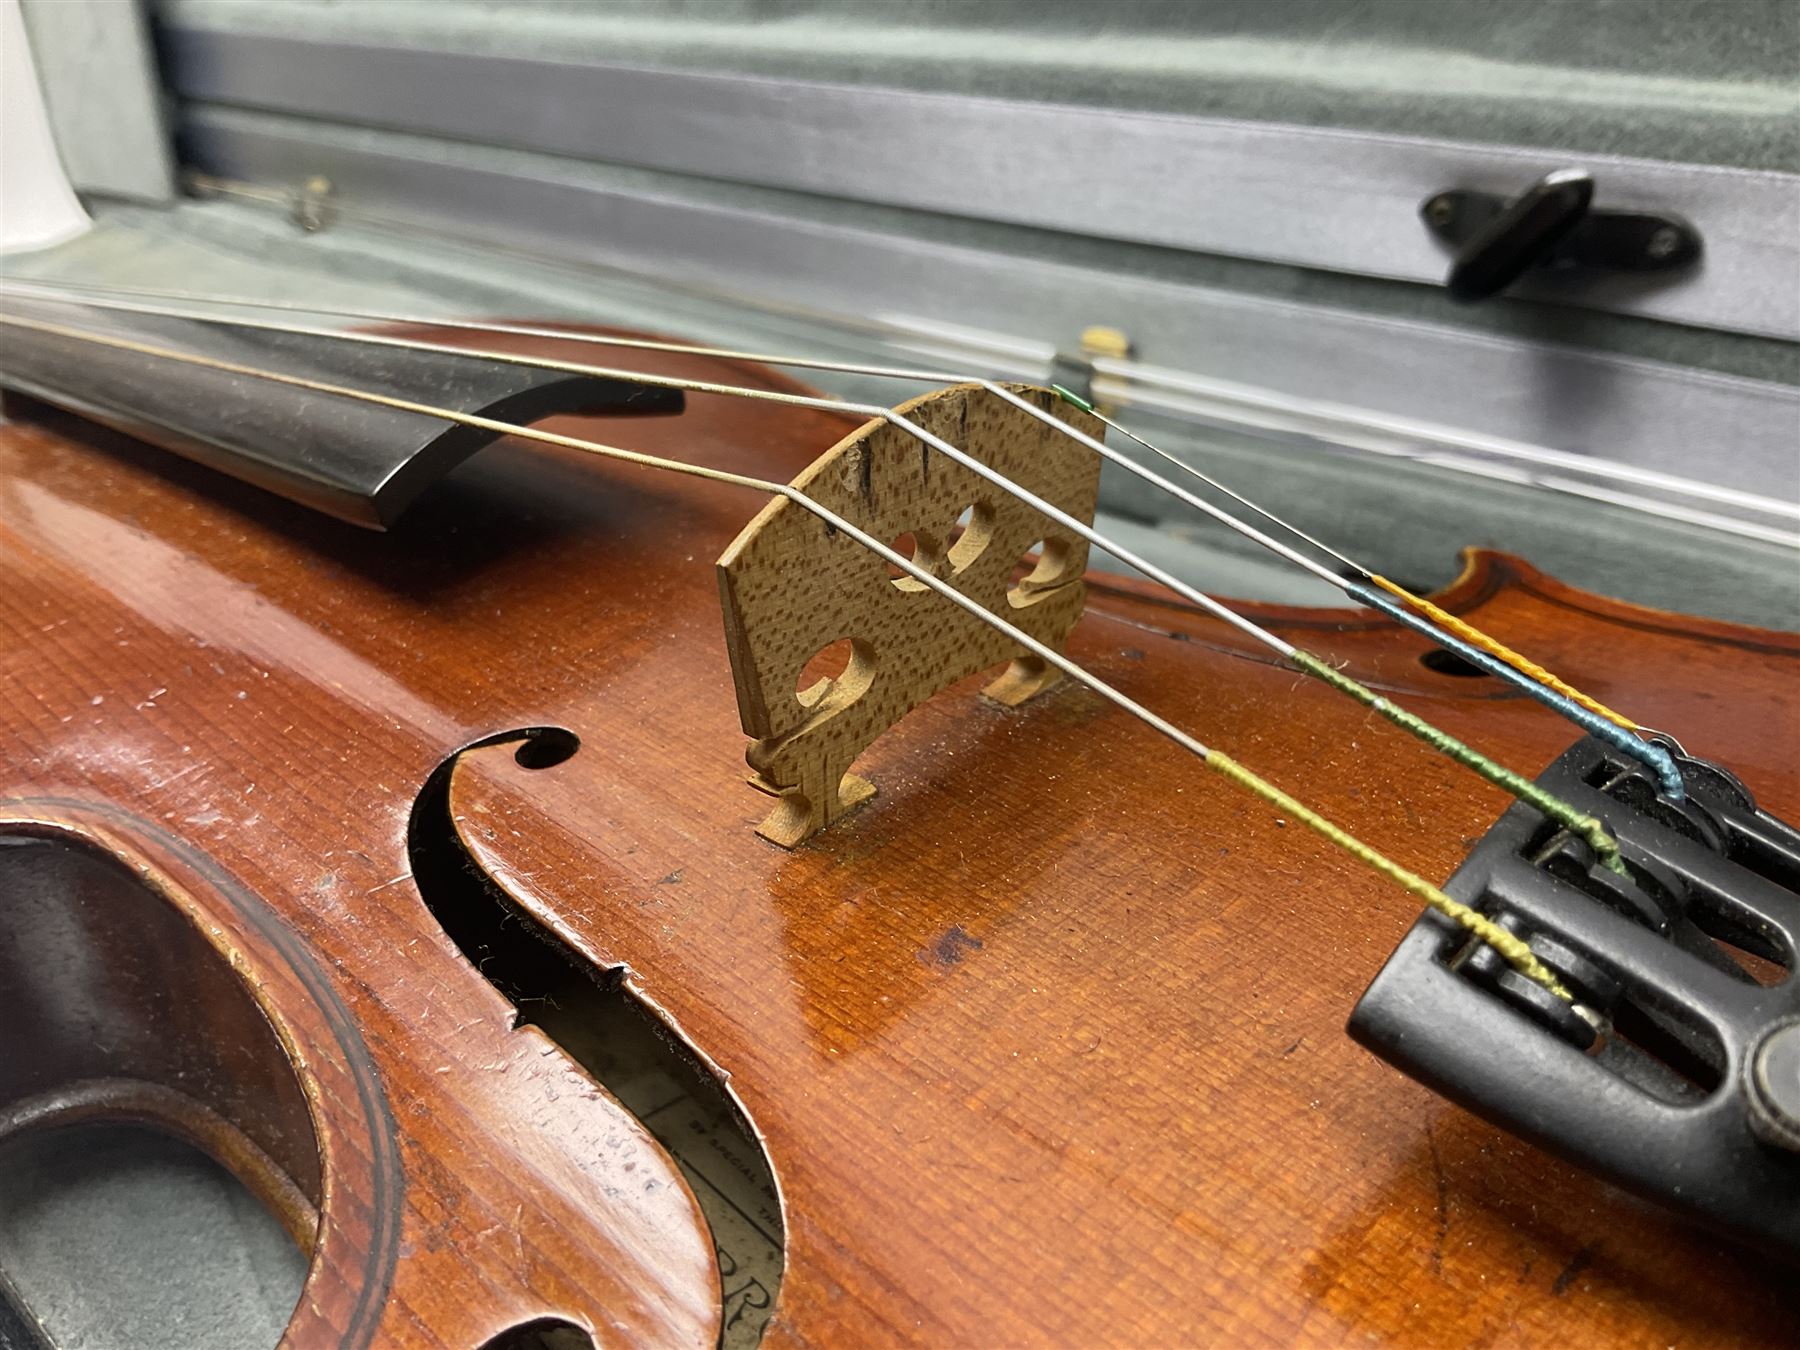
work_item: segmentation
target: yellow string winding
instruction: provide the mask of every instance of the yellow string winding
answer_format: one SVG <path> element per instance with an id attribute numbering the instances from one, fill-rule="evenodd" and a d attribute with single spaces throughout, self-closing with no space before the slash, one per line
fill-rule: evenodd
<path id="1" fill-rule="evenodd" d="M 1566 1001 L 1573 1001 L 1573 995 L 1521 938 L 1465 904 L 1458 902 L 1424 879 L 1402 867 L 1217 750 L 1210 750 L 1203 761 L 1206 766 L 1301 822 L 1426 903 L 1493 948 L 1520 973 Z"/>
<path id="2" fill-rule="evenodd" d="M 1438 606 L 1380 575 L 1370 573 L 1370 580 L 1459 638 L 1518 670 L 1588 710 L 1629 731 L 1640 731 L 1639 724 L 1571 686 L 1549 671 Z"/>

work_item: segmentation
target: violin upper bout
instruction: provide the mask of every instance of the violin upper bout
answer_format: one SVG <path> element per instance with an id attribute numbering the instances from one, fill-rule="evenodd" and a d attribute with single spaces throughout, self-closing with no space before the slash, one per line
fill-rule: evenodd
<path id="1" fill-rule="evenodd" d="M 985 691 L 1002 703 L 1017 704 L 1056 683 L 1058 672 L 845 535 L 787 499 L 776 499 L 747 526 L 717 564 L 727 638 L 754 786 L 779 798 L 758 833 L 790 848 L 872 795 L 875 787 L 848 772 L 851 764 L 886 728 L 948 685 L 1002 662 L 1012 663 Z M 1083 609 L 1087 542 L 1047 522 L 1037 512 L 888 421 L 875 420 L 839 442 L 795 480 L 795 487 L 1037 639 L 1059 651 Z M 903 404 L 900 413 L 1085 523 L 1094 517 L 1100 461 L 1088 449 L 977 386 L 957 386 Z M 1060 404 L 1047 390 L 1018 390 L 1094 436 L 1102 430 L 1094 419 Z M 800 687 L 809 662 L 838 646 L 842 670 Z M 1022 557 L 1036 553 L 1025 575 L 1017 576 Z"/>

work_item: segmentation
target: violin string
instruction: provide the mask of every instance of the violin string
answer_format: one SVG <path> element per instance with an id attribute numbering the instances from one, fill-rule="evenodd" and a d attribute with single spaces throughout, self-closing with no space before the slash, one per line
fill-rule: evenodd
<path id="1" fill-rule="evenodd" d="M 1368 867 L 1391 880 L 1495 950 L 1522 975 L 1571 1003 L 1574 997 L 1525 940 L 1359 840 L 1223 752 L 1211 748 L 1062 653 L 1018 628 L 792 485 L 610 445 L 401 398 L 14 315 L 0 314 L 0 324 L 344 398 L 618 461 L 756 491 L 790 501 L 912 579 L 1172 741 L 1222 777 L 1294 817 Z"/>
<path id="2" fill-rule="evenodd" d="M 233 296 L 229 297 L 167 288 L 133 287 L 61 281 L 37 288 L 118 294 L 381 322 L 433 325 L 463 330 L 568 340 L 605 346 L 749 361 L 762 364 L 945 384 L 975 383 L 1068 434 L 1068 424 L 987 379 L 954 372 L 745 351 L 697 344 L 574 332 L 549 326 L 439 318 L 429 316 Z M 1551 672 L 1446 611 L 1380 575 L 1100 412 L 1092 403 L 1059 384 L 1051 386 L 1059 396 L 1126 437 L 1410 604 L 1442 627 L 1625 730 L 1636 730 L 1638 724 L 1566 684 Z M 1232 517 L 1219 516 L 1225 524 L 1339 588 L 1349 590 L 1346 579 L 1310 563 Z M 1166 492 L 1170 487 L 1151 477 Z"/>
<path id="3" fill-rule="evenodd" d="M 529 248 L 510 238 L 448 228 L 442 221 L 373 211 L 361 203 L 332 197 L 329 204 L 330 217 L 406 236 L 426 236 L 437 246 L 466 253 L 486 264 L 501 257 L 589 281 L 599 276 L 630 285 L 654 288 L 781 318 L 795 319 L 894 344 L 936 337 L 948 331 L 945 326 L 893 315 L 862 317 L 777 298 L 764 291 L 753 292 L 595 257 Z M 1800 507 L 1711 484 L 1615 462 L 1482 441 L 1479 451 L 1536 464 L 1562 464 L 1587 476 L 1735 504 L 1759 512 L 1775 511 L 1800 519 Z M 1669 504 L 1655 504 L 1619 490 L 1580 485 L 1566 478 L 1547 480 L 1556 490 L 1598 501 L 1623 504 L 1669 519 L 1696 521 L 1793 548 L 1795 535 Z M 301 200 L 296 192 L 185 169 L 181 175 L 182 186 L 195 196 L 229 198 L 295 213 Z M 1024 340 L 966 330 L 969 349 L 982 349 L 990 362 L 1030 362 L 1034 371 L 1045 358 Z M 1251 402 L 1279 407 L 1292 402 L 1289 396 L 1263 394 Z"/>
<path id="4" fill-rule="evenodd" d="M 448 346 L 421 340 L 248 319 L 237 326 L 381 346 L 478 357 L 499 362 L 622 379 L 691 391 L 770 400 L 800 406 L 848 412 L 887 420 L 1064 526 L 1277 652 L 1296 669 L 1357 700 L 1403 730 L 1541 812 L 1588 843 L 1604 866 L 1621 875 L 1628 875 L 1616 843 L 1598 818 L 1583 812 L 1324 663 L 1104 537 L 1085 524 L 899 414 L 880 405 L 865 405 L 502 352 Z M 120 302 L 87 300 L 94 307 L 216 322 L 212 316 Z M 1029 410 L 1033 406 L 1008 390 L 993 386 L 1013 403 Z"/>
<path id="5" fill-rule="evenodd" d="M 169 290 L 60 282 L 47 285 L 26 282 L 28 288 L 134 295 L 391 323 L 412 323 L 470 331 L 558 339 L 587 344 L 943 384 L 972 383 L 1081 444 L 1103 458 L 1397 622 L 1518 689 L 1598 739 L 1649 767 L 1670 799 L 1682 801 L 1686 789 L 1676 764 L 1663 748 L 1638 736 L 1639 725 L 1571 686 L 1546 669 L 1454 615 L 1367 568 L 1104 415 L 1087 400 L 1059 385 L 1051 386 L 1059 396 L 1219 492 L 1329 556 L 1408 605 L 1410 610 L 1394 605 L 1388 597 L 1336 573 L 1209 502 L 1185 490 L 993 380 L 951 372 L 754 352 L 671 341 L 574 332 L 542 325 L 451 319 Z M 354 340 L 360 335 L 310 328 L 301 330 Z M 223 323 L 238 321 L 193 313 L 178 316 Z M 86 300 L 101 307 L 130 308 L 116 303 Z M 145 307 L 140 312 L 173 314 L 161 308 Z M 1468 647 L 1478 648 L 1486 657 L 1470 656 Z M 6 282 L 0 290 L 19 289 L 17 283 Z"/>
<path id="6" fill-rule="evenodd" d="M 947 330 L 944 325 L 897 316 L 856 316 L 700 280 L 588 256 L 580 257 L 524 246 L 517 240 L 448 228 L 441 220 L 389 214 L 334 196 L 328 201 L 331 218 L 359 223 L 404 237 L 423 237 L 487 263 L 500 257 L 590 281 L 597 275 L 631 285 L 690 296 L 780 318 L 797 318 L 813 324 L 898 344 L 958 331 L 968 332 L 967 346 L 983 348 L 996 356 L 1043 363 L 1041 354 L 1025 349 L 1041 345 L 972 330 Z M 1800 519 L 1800 504 L 1777 503 L 1756 495 L 1607 460 L 1556 455 L 1541 461 L 1554 464 L 1578 458 L 1581 473 L 1644 487 L 1664 489 Z M 293 213 L 299 199 L 297 193 L 186 169 L 181 174 L 182 185 L 195 196 L 232 198 Z M 1792 547 L 1794 535 L 1758 531 L 1751 537 L 1766 537 Z M 1615 500 L 1611 492 L 1595 489 L 1580 492 L 1597 500 Z M 1265 394 L 1254 401 L 1281 405 L 1285 396 Z M 1504 456 L 1512 452 L 1490 444 L 1485 449 Z M 1527 462 L 1540 463 L 1538 454 L 1521 456 Z M 1576 491 L 1568 483 L 1558 483 L 1559 490 Z M 1688 519 L 1686 512 L 1669 518 Z"/>
<path id="7" fill-rule="evenodd" d="M 1550 671 L 1444 609 L 1347 556 L 1224 485 L 1103 413 L 1089 400 L 1058 384 L 1051 387 L 1064 399 L 1137 444 L 1304 541 L 1422 613 L 1435 624 L 1626 731 L 1640 731 L 1639 724 L 1565 682 Z"/>
<path id="8" fill-rule="evenodd" d="M 1013 497 L 1273 650 L 1293 668 L 1354 699 L 1426 745 L 1536 809 L 1589 844 L 1603 866 L 1621 876 L 1629 876 L 1617 844 L 1598 817 L 1583 811 L 1426 721 L 1178 579 L 901 414 L 887 407 L 564 361 L 548 357 L 453 346 L 410 338 L 255 319 L 235 320 L 124 301 L 85 299 L 77 303 L 99 308 L 193 320 L 384 347 L 433 352 L 699 392 L 763 400 L 882 419 L 945 455 Z M 1030 402 L 994 385 L 1009 403 L 1030 410 Z M 1064 427 L 1060 420 L 1046 414 L 1047 420 Z"/>
<path id="9" fill-rule="evenodd" d="M 1168 494 L 1337 587 L 1364 606 L 1374 609 L 1490 674 L 1510 684 L 1606 744 L 1646 766 L 1656 775 L 1663 793 L 1677 803 L 1685 798 L 1685 785 L 1674 759 L 1663 747 L 1625 729 L 1610 710 L 1589 700 L 1599 713 L 1564 691 L 1570 688 L 1552 675 L 1550 685 L 1536 677 L 1550 672 L 1520 657 L 1517 665 L 1491 653 L 1516 653 L 1443 610 L 1436 611 L 1484 641 L 1480 647 L 1450 634 L 1371 586 L 1344 578 L 1122 454 L 1078 428 L 1068 426 L 1066 434 Z M 1185 462 L 1159 451 L 1189 474 L 1258 512 L 1298 537 L 1323 548 L 1312 537 L 1252 503 Z M 1374 573 L 1344 559 L 1351 568 L 1375 580 Z M 1387 588 L 1410 595 L 1389 581 Z M 1085 399 L 1075 405 L 1092 411 Z M 1069 393 L 1057 387 L 1058 394 L 1068 400 Z M 1342 559 L 1333 549 L 1325 552 Z"/>
<path id="10" fill-rule="evenodd" d="M 1685 799 L 1685 785 L 1675 761 L 1665 748 L 1637 734 L 1637 724 L 1572 688 L 1547 670 L 1448 612 L 1334 551 L 1109 419 L 1100 418 L 1106 426 L 1117 427 L 1125 435 L 1340 560 L 1369 579 L 1372 585 L 1339 577 L 1242 522 L 1233 528 L 1335 585 L 1366 607 L 1375 609 L 1488 674 L 1514 685 L 1607 745 L 1647 766 L 1656 774 L 1662 792 L 1674 802 Z M 1155 475 L 1148 475 L 1178 498 L 1221 520 L 1226 514 Z M 1089 402 L 1057 386 L 1058 394 L 1084 410 L 1093 411 Z M 1442 627 L 1396 600 L 1398 595 L 1441 621 Z M 1088 442 L 1084 432 L 1071 427 L 1070 435 Z"/>

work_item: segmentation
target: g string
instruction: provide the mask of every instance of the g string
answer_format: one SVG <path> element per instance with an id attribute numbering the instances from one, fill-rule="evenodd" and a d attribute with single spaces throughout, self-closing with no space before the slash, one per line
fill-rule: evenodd
<path id="1" fill-rule="evenodd" d="M 1564 682 L 1553 673 L 1428 600 L 1383 577 L 1102 414 L 1089 401 L 1060 386 L 1052 386 L 1060 397 L 1222 494 L 1361 575 L 1363 582 L 1345 577 L 1188 491 L 988 378 L 943 371 L 743 351 L 692 344 L 574 332 L 538 325 L 446 319 L 237 297 L 214 297 L 186 291 L 61 283 L 26 285 L 37 292 L 98 292 L 393 323 L 414 323 L 468 331 L 560 339 L 593 345 L 751 361 L 763 364 L 941 384 L 972 383 L 1080 443 L 1092 452 L 1407 627 L 1487 673 L 1508 682 L 1590 734 L 1649 767 L 1670 800 L 1682 801 L 1686 788 L 1671 755 L 1637 734 L 1638 724 Z M 1195 603 L 1206 603 L 1134 556 L 1102 542 L 1101 547 Z M 887 419 L 939 448 L 943 446 L 886 408 L 834 402 L 833 406 Z M 355 340 L 365 337 L 336 330 L 241 321 L 241 325 Z M 112 301 L 85 300 L 95 306 L 158 314 L 175 312 Z M 1330 679 L 1284 650 L 1283 657 L 1315 678 Z M 239 322 L 197 312 L 174 316 L 230 323 Z M 1515 789 L 1471 762 L 1477 772 L 1518 795 Z M 1598 849 L 1611 868 L 1617 855 Z M 1344 689 L 1370 706 L 1377 706 L 1363 694 Z M 0 283 L 0 289 L 19 289 L 18 283 Z"/>
<path id="2" fill-rule="evenodd" d="M 254 319 L 226 319 L 200 312 L 116 300 L 84 299 L 74 302 L 97 308 L 172 317 L 380 346 L 480 357 L 498 362 L 621 379 L 651 385 L 856 414 L 887 421 L 1181 596 L 1278 653 L 1290 666 L 1342 692 L 1584 839 L 1607 869 L 1628 876 L 1616 844 L 1597 817 L 1582 812 L 1311 654 L 1299 649 L 1117 543 L 890 408 L 618 369 L 477 348 L 463 348 L 416 339 Z M 981 379 L 975 383 L 1104 456 L 1139 471 L 1133 462 L 1001 385 Z M 1294 560 L 1331 578 L 1334 574 L 1198 498 L 1152 475 L 1155 482 Z M 677 344 L 632 339 L 621 345 L 642 345 L 651 350 L 696 352 L 733 359 L 754 359 L 740 353 L 723 353 Z M 563 337 L 556 329 L 505 324 L 500 331 L 526 330 L 533 336 Z M 0 284 L 0 289 L 41 295 L 45 289 Z M 1614 736 L 1624 735 L 1609 724 L 1601 723 Z M 1679 775 L 1670 759 L 1669 770 L 1679 785 Z"/>
<path id="3" fill-rule="evenodd" d="M 1330 822 L 1267 780 L 1153 712 L 1069 658 L 1011 624 L 793 486 L 363 390 L 27 318 L 0 313 L 0 324 L 282 384 L 329 396 L 345 398 L 628 463 L 756 491 L 789 500 L 933 592 L 1166 737 L 1222 777 L 1299 820 L 1373 870 L 1390 879 L 1494 949 L 1521 974 L 1569 1003 L 1574 996 L 1521 938 Z M 1590 1020 L 1598 1015 L 1576 1005 Z"/>

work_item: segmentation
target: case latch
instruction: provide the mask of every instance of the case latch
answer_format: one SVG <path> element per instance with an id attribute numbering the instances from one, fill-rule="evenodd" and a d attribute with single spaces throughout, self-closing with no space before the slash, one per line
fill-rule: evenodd
<path id="1" fill-rule="evenodd" d="M 1701 236 L 1692 225 L 1675 215 L 1592 209 L 1595 181 L 1585 170 L 1561 169 L 1546 175 L 1515 199 L 1473 190 L 1455 189 L 1438 192 L 1421 204 L 1420 213 L 1430 231 L 1457 250 L 1445 283 L 1453 298 L 1469 302 L 1497 294 L 1534 267 L 1580 268 L 1613 272 L 1654 272 L 1679 268 L 1695 262 L 1701 251 Z"/>

